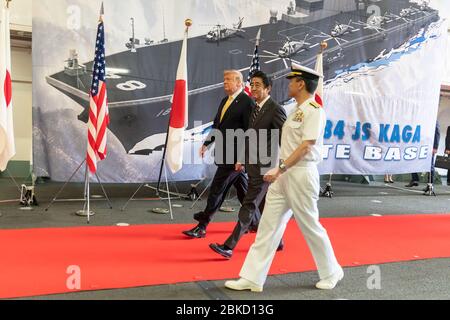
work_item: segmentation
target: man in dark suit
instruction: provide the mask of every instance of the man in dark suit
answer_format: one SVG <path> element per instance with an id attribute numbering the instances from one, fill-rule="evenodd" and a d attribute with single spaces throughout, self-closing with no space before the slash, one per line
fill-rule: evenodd
<path id="1" fill-rule="evenodd" d="M 429 173 L 428 174 L 428 182 L 432 184 L 434 183 L 435 177 L 435 161 L 437 152 L 439 147 L 440 137 L 440 125 L 438 121 L 436 123 L 434 140 L 433 144 L 433 148 L 431 160 L 431 169 Z M 432 190 L 429 184 L 427 187 L 423 190 L 426 194 Z"/>
<path id="2" fill-rule="evenodd" d="M 228 259 L 232 257 L 232 252 L 241 237 L 248 232 L 251 225 L 257 226 L 259 222 L 264 203 L 265 196 L 269 187 L 269 183 L 264 181 L 264 175 L 270 168 L 277 167 L 278 163 L 278 150 L 281 140 L 281 130 L 286 119 L 286 114 L 283 108 L 272 99 L 269 94 L 271 89 L 271 82 L 267 75 L 260 71 L 258 71 L 252 74 L 251 85 L 251 92 L 256 102 L 256 107 L 250 120 L 245 151 L 245 165 L 249 178 L 249 184 L 248 191 L 245 197 L 238 215 L 239 219 L 232 233 L 223 244 L 214 243 L 210 245 L 211 249 Z M 244 167 L 239 161 L 236 165 L 236 171 L 242 171 Z M 278 249 L 282 250 L 283 244 L 281 241 Z"/>
<path id="3" fill-rule="evenodd" d="M 211 220 L 222 204 L 231 185 L 234 185 L 237 190 L 238 199 L 242 203 L 248 188 L 248 179 L 244 172 L 235 170 L 238 152 L 244 146 L 239 144 L 234 137 L 229 135 L 240 129 L 244 133 L 248 128 L 248 124 L 255 105 L 254 101 L 243 92 L 243 77 L 241 72 L 234 70 L 226 70 L 224 73 L 224 90 L 227 95 L 221 102 L 216 116 L 213 123 L 212 130 L 200 150 L 200 155 L 203 159 L 205 153 L 210 146 L 215 142 L 215 162 L 218 167 L 209 192 L 206 209 L 198 213 L 194 214 L 194 219 L 200 222 L 194 228 L 183 232 L 187 236 L 193 238 L 204 238 L 206 235 L 206 229 Z"/>
<path id="4" fill-rule="evenodd" d="M 447 129 L 445 140 L 445 154 L 449 155 L 450 157 L 450 125 Z M 447 186 L 450 186 L 450 170 L 448 170 L 447 175 Z"/>
<path id="5" fill-rule="evenodd" d="M 434 165 L 435 161 L 435 157 L 437 153 L 439 147 L 440 135 L 440 126 L 438 121 L 436 122 L 435 131 L 431 161 L 431 167 L 429 175 L 428 173 L 428 178 L 427 183 L 429 182 L 434 183 L 435 171 L 435 167 Z M 419 185 L 419 174 L 417 173 L 412 173 L 411 175 L 412 179 L 409 184 L 405 185 L 405 187 L 414 187 Z M 430 191 L 428 186 L 422 191 L 426 192 Z M 431 176 L 430 178 L 430 174 L 431 172 Z"/>

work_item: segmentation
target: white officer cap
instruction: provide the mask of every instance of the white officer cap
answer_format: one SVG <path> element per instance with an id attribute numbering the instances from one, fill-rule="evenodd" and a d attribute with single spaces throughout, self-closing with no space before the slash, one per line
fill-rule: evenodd
<path id="1" fill-rule="evenodd" d="M 299 77 L 312 80 L 317 80 L 321 77 L 323 77 L 324 76 L 313 69 L 293 63 L 292 62 L 291 71 L 287 76 L 286 78 L 289 79 L 296 77 Z"/>

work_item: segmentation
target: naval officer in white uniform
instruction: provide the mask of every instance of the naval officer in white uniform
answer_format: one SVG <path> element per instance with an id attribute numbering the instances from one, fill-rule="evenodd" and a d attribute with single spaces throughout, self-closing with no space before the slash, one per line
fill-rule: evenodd
<path id="1" fill-rule="evenodd" d="M 302 232 L 312 254 L 318 270 L 320 280 L 315 286 L 320 289 L 333 289 L 344 276 L 343 270 L 336 259 L 331 243 L 326 231 L 320 223 L 317 205 L 320 187 L 317 165 L 322 159 L 321 150 L 326 119 L 325 111 L 314 99 L 314 94 L 317 88 L 319 77 L 323 77 L 312 69 L 293 64 L 291 72 L 287 77 L 290 81 L 289 86 L 289 96 L 294 98 L 297 102 L 297 107 L 287 119 L 283 127 L 279 167 L 272 169 L 265 175 L 264 179 L 271 183 L 267 196 L 264 211 L 259 226 L 255 242 L 251 247 L 240 273 L 240 279 L 236 281 L 226 281 L 225 286 L 230 289 L 237 290 L 250 290 L 256 292 L 261 292 L 279 243 L 290 219 L 293 214 Z"/>

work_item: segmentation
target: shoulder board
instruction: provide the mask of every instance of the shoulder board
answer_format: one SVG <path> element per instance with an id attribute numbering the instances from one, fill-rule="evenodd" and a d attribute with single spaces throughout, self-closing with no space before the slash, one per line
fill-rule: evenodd
<path id="1" fill-rule="evenodd" d="M 320 103 L 319 105 L 316 101 L 312 101 L 308 104 L 311 104 L 309 105 L 315 108 L 321 108 Z"/>

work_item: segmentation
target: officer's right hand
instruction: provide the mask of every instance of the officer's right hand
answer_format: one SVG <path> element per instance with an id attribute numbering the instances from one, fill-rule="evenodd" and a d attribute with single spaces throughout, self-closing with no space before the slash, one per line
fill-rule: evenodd
<path id="1" fill-rule="evenodd" d="M 235 171 L 236 171 L 240 172 L 244 170 L 245 166 L 241 163 L 239 163 L 239 162 L 235 164 Z"/>
<path id="2" fill-rule="evenodd" d="M 266 173 L 263 178 L 265 182 L 273 183 L 274 182 L 279 178 L 282 173 L 281 172 L 279 168 L 273 168 Z"/>
<path id="3" fill-rule="evenodd" d="M 445 153 L 448 155 L 450 155 L 450 150 L 445 150 Z"/>

